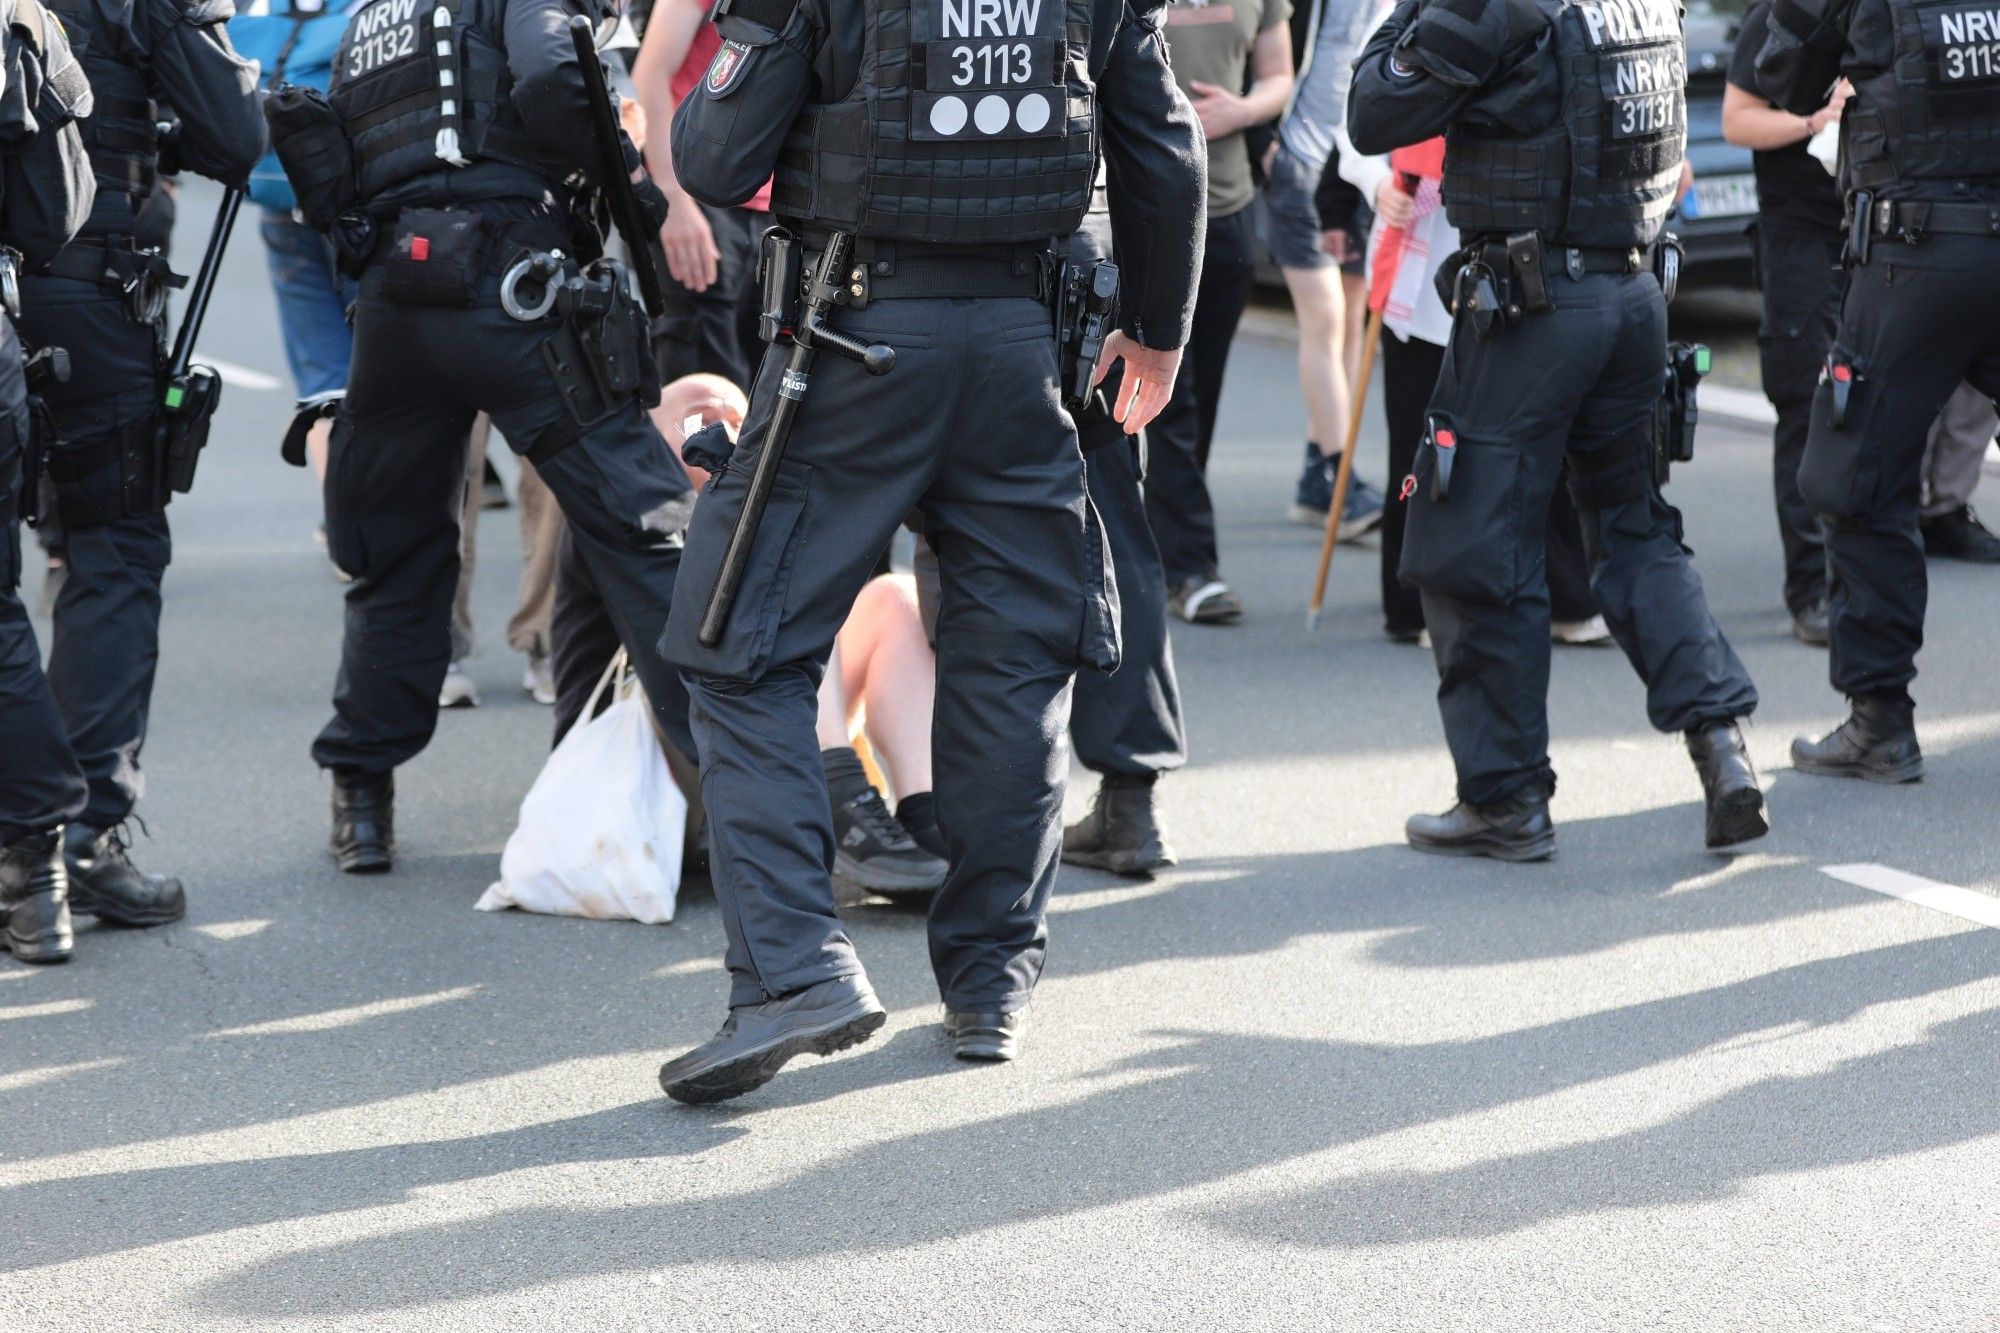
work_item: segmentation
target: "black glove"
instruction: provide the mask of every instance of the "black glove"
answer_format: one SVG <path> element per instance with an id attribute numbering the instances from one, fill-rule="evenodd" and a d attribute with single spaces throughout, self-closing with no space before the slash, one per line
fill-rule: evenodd
<path id="1" fill-rule="evenodd" d="M 651 231 L 657 233 L 667 219 L 669 212 L 669 201 L 654 181 L 648 176 L 634 183 L 633 189 L 637 204 L 643 217 Z"/>
<path id="2" fill-rule="evenodd" d="M 175 176 L 180 174 L 184 166 L 181 145 L 182 127 L 178 121 L 161 121 L 156 124 L 157 140 L 157 173 L 161 176 Z"/>
<path id="3" fill-rule="evenodd" d="M 1530 0 L 1422 0 L 1413 23 L 1395 49 L 1395 58 L 1404 65 L 1417 68 L 1454 87 L 1473 88 L 1483 86 L 1501 70 L 1507 56 L 1547 27 L 1547 20 Z"/>

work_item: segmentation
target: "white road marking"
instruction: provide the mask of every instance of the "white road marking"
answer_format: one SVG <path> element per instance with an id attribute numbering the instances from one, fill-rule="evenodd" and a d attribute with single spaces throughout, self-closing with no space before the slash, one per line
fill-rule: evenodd
<path id="1" fill-rule="evenodd" d="M 1772 425 L 1776 423 L 1776 411 L 1762 393 L 1711 383 L 1700 386 L 1697 405 L 1704 412 L 1712 411 L 1720 415 L 1758 424 Z"/>
<path id="2" fill-rule="evenodd" d="M 2000 928 L 2000 898 L 1931 880 L 1879 864 L 1857 864 L 1821 867 L 1822 873 L 1851 884 L 1990 927 Z"/>
<path id="3" fill-rule="evenodd" d="M 476 984 L 451 989 L 319 1012 L 210 1032 L 204 1035 L 213 1038 L 227 1038 L 325 1031 L 361 1023 L 378 1018 L 466 998 L 479 991 Z"/>
<path id="4" fill-rule="evenodd" d="M 283 388 L 283 380 L 265 372 L 214 357 L 198 354 L 196 360 L 215 368 L 225 384 L 241 388 L 247 391 L 269 391 Z"/>

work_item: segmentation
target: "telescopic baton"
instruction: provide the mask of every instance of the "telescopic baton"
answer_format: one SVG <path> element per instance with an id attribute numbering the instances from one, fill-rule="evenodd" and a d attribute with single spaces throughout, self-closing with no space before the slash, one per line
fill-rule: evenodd
<path id="1" fill-rule="evenodd" d="M 865 344 L 828 326 L 824 321 L 844 291 L 853 238 L 848 233 L 832 233 L 806 293 L 798 328 L 788 331 L 794 344 L 749 482 L 745 503 L 731 532 L 720 570 L 696 634 L 701 646 L 713 649 L 721 642 L 782 463 L 795 417 L 807 390 L 818 350 L 822 346 L 861 363 L 871 376 L 887 373 L 896 363 L 895 349 L 883 344 Z"/>
<path id="2" fill-rule="evenodd" d="M 212 368 L 192 365 L 195 346 L 219 277 L 224 255 L 247 190 L 241 185 L 226 188 L 199 269 L 189 289 L 188 304 L 173 345 L 165 375 L 163 398 L 164 414 L 158 426 L 165 438 L 163 478 L 170 493 L 186 493 L 191 489 L 201 449 L 206 445 L 207 423 L 219 405 L 221 381 Z"/>
<path id="3" fill-rule="evenodd" d="M 629 263 L 639 285 L 641 299 L 649 315 L 656 319 L 667 313 L 662 258 L 658 233 L 647 225 L 639 206 L 622 147 L 621 128 L 595 43 L 595 26 L 587 16 L 572 16 L 569 27 L 591 110 L 605 192 L 613 224 L 626 243 Z"/>

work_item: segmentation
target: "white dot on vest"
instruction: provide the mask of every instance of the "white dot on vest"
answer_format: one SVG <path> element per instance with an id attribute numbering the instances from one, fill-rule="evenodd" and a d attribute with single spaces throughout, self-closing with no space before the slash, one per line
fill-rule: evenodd
<path id="1" fill-rule="evenodd" d="M 932 129 L 939 134 L 948 136 L 955 135 L 962 131 L 967 123 L 968 113 L 965 104 L 959 97 L 945 96 L 934 103 L 930 112 L 930 121 Z"/>
<path id="2" fill-rule="evenodd" d="M 974 112 L 974 123 L 982 133 L 990 135 L 998 133 L 1006 128 L 1011 118 L 1011 112 L 1006 99 L 996 94 L 989 94 L 979 101 Z"/>
<path id="3" fill-rule="evenodd" d="M 1015 117 L 1020 129 L 1030 134 L 1038 132 L 1049 123 L 1051 112 L 1048 100 L 1043 94 L 1032 93 L 1023 97 L 1016 106 Z"/>

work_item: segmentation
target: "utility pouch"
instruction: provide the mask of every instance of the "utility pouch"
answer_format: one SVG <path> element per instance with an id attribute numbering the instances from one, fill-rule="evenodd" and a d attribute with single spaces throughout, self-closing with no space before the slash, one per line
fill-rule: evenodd
<path id="1" fill-rule="evenodd" d="M 273 147 L 296 194 L 299 213 L 307 225 L 323 233 L 330 232 L 336 218 L 356 204 L 358 192 L 354 155 L 340 115 L 321 90 L 293 85 L 281 85 L 264 100 L 264 110 Z"/>
<path id="2" fill-rule="evenodd" d="M 486 219 L 478 213 L 454 210 L 404 209 L 396 221 L 389 252 L 382 262 L 382 297 L 400 304 L 462 308 L 472 306 L 486 272 L 491 236 Z"/>
<path id="3" fill-rule="evenodd" d="M 1432 413 L 1417 454 L 1399 575 L 1403 582 L 1437 594 L 1482 604 L 1509 604 L 1517 593 L 1521 579 L 1526 509 L 1521 454 L 1498 443 L 1463 442 L 1448 415 Z"/>
<path id="4" fill-rule="evenodd" d="M 1801 496 L 1819 512 L 1840 519 L 1862 518 L 1876 511 L 1883 478 L 1881 431 L 1875 427 L 1882 396 L 1866 365 L 1847 348 L 1836 343 L 1830 352 L 1815 392 L 1812 429 L 1799 467 L 1798 478 Z"/>
<path id="5" fill-rule="evenodd" d="M 199 456 L 208 441 L 211 422 L 220 402 L 222 382 L 216 371 L 206 365 L 192 365 L 185 376 L 168 384 L 164 398 L 165 411 L 161 423 L 164 489 L 159 496 L 162 507 L 172 493 L 187 493 L 192 487 Z"/>
<path id="6" fill-rule="evenodd" d="M 1874 196 L 1871 190 L 1855 190 L 1848 196 L 1847 237 L 1843 260 L 1847 267 L 1865 267 L 1871 260 L 1874 219 Z"/>
<path id="7" fill-rule="evenodd" d="M 767 345 L 787 341 L 797 322 L 801 302 L 803 249 L 797 236 L 782 227 L 773 226 L 763 233 L 758 272 L 760 295 L 758 335 Z"/>
<path id="8" fill-rule="evenodd" d="M 1545 313 L 1553 309 L 1543 263 L 1544 251 L 1540 234 L 1531 231 L 1510 235 L 1507 239 L 1508 270 L 1518 295 L 1518 306 L 1521 311 L 1534 314 Z"/>

